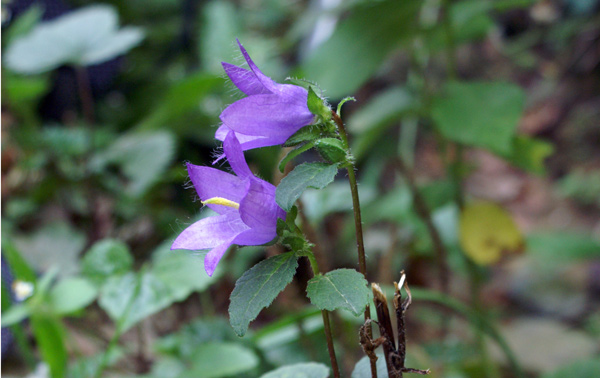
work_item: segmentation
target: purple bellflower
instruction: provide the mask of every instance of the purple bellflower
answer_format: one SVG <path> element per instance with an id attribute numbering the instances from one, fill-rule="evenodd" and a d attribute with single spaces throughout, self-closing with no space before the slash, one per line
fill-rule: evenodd
<path id="1" fill-rule="evenodd" d="M 187 164 L 189 176 L 203 204 L 216 211 L 219 215 L 202 219 L 186 228 L 173 243 L 171 249 L 182 249 L 193 250 L 210 249 L 204 260 L 205 270 L 210 277 L 223 255 L 232 244 L 245 245 L 261 245 L 269 242 L 276 237 L 277 218 L 285 219 L 286 214 L 275 202 L 275 186 L 254 176 L 247 164 L 240 144 L 234 133 L 230 132 L 224 139 L 224 154 L 236 175 L 213 168 Z"/>
<path id="2" fill-rule="evenodd" d="M 314 116 L 307 107 L 307 101 L 308 93 L 306 89 L 299 86 L 288 84 L 278 84 L 262 73 L 254 63 L 238 39 L 238 44 L 250 70 L 224 62 L 222 64 L 225 71 L 237 88 L 248 96 L 235 102 L 229 106 L 221 113 L 220 118 L 223 123 L 216 132 L 215 138 L 223 141 L 230 131 L 234 131 L 241 145 L 243 150 L 282 144 L 293 134 L 301 128 L 312 123 Z"/>

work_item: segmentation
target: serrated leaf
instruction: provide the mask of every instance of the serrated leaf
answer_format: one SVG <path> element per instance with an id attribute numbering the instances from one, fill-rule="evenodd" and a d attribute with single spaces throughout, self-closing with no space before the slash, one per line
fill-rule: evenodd
<path id="1" fill-rule="evenodd" d="M 192 359 L 192 366 L 179 378 L 216 378 L 234 376 L 252 369 L 258 366 L 259 360 L 255 353 L 251 350 L 241 345 L 234 343 L 218 342 L 204 343 L 196 350 Z"/>
<path id="2" fill-rule="evenodd" d="M 133 258 L 130 253 L 128 246 L 119 240 L 111 239 L 104 239 L 94 244 L 84 256 L 82 260 L 82 273 L 95 282 L 100 283 L 104 282 L 109 277 L 126 273 L 132 268 L 133 262 Z"/>
<path id="3" fill-rule="evenodd" d="M 331 165 L 323 163 L 305 163 L 298 166 L 291 172 L 287 176 L 282 179 L 276 191 L 276 201 L 281 208 L 287 211 L 291 209 L 295 202 L 301 195 L 304 190 L 310 187 L 317 189 L 321 189 L 325 187 L 333 181 L 338 170 L 337 165 Z"/>
<path id="4" fill-rule="evenodd" d="M 353 269 L 339 269 L 328 272 L 324 275 L 319 275 L 313 278 L 308 282 L 307 291 L 307 295 L 310 299 L 312 304 L 323 310 L 327 310 L 332 311 L 340 308 L 345 309 L 358 316 L 363 312 L 371 297 L 371 292 L 367 286 L 368 283 L 362 274 Z"/>
<path id="5" fill-rule="evenodd" d="M 451 140 L 473 146 L 484 148 L 501 155 L 511 154 L 516 128 L 523 112 L 525 97 L 524 93 L 520 87 L 511 83 L 499 82 L 448 82 L 440 95 L 433 98 L 431 112 L 436 127 L 442 135 Z"/>
<path id="6" fill-rule="evenodd" d="M 50 303 L 54 311 L 58 314 L 68 314 L 82 309 L 94 301 L 99 291 L 86 279 L 79 277 L 70 277 L 60 281 L 50 290 L 49 297 Z"/>
<path id="7" fill-rule="evenodd" d="M 95 5 L 79 9 L 52 20 L 38 24 L 31 32 L 16 39 L 7 48 L 4 63 L 13 71 L 25 74 L 36 74 L 49 71 L 65 64 L 74 64 L 82 66 L 102 63 L 126 52 L 141 42 L 144 36 L 143 31 L 139 28 L 129 27 L 118 30 L 118 14 L 114 7 L 106 5 Z"/>
<path id="8" fill-rule="evenodd" d="M 284 366 L 263 375 L 259 378 L 327 378 L 329 375 L 329 368 L 324 364 L 312 362 L 302 363 Z"/>
<path id="9" fill-rule="evenodd" d="M 468 204 L 463 210 L 460 216 L 459 233 L 459 238 L 461 246 L 468 257 L 478 264 L 483 265 L 488 265 L 493 264 L 500 260 L 503 254 L 522 250 L 524 242 L 522 235 L 510 214 L 505 210 L 496 204 L 489 202 L 480 201 Z"/>
<path id="10" fill-rule="evenodd" d="M 292 252 L 287 252 L 262 261 L 247 271 L 239 278 L 231 295 L 229 308 L 230 322 L 237 335 L 242 336 L 246 333 L 249 323 L 254 320 L 261 310 L 270 305 L 276 297 L 291 281 L 298 265 L 297 256 Z"/>

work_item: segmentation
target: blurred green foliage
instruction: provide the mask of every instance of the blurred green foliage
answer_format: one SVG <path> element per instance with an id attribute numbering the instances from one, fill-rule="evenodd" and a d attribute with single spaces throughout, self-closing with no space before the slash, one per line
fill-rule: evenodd
<path id="1" fill-rule="evenodd" d="M 346 104 L 343 113 L 358 168 L 371 280 L 394 280 L 399 270 L 409 265 L 419 286 L 436 287 L 435 243 L 404 175 L 393 168 L 399 156 L 415 171 L 425 168 L 418 189 L 446 248 L 456 293 L 471 282 L 497 282 L 503 266 L 475 267 L 462 253 L 458 235 L 462 181 L 477 169 L 478 158 L 459 161 L 460 150 L 486 151 L 522 174 L 554 175 L 546 161 L 562 143 L 518 127 L 533 100 L 518 71 L 535 77 L 542 68 L 536 50 L 541 44 L 557 55 L 568 53 L 572 41 L 597 29 L 597 0 L 567 0 L 564 13 L 548 22 L 527 16 L 526 30 L 513 36 L 501 32 L 510 22 L 549 2 L 468 0 L 464 1 L 347 1 L 328 9 L 325 2 L 142 0 L 95 2 L 76 0 L 68 2 L 76 10 L 63 18 L 43 22 L 44 7 L 35 6 L 2 24 L 2 257 L 11 270 L 2 272 L 2 325 L 13 333 L 19 356 L 32 372 L 40 361 L 47 365 L 50 377 L 282 377 L 290 371 L 321 378 L 328 363 L 319 311 L 301 298 L 328 274 L 309 282 L 310 273 L 302 259 L 294 283 L 263 313 L 282 288 L 267 286 L 256 303 L 243 301 L 255 293 L 240 277 L 284 255 L 273 248 L 240 248 L 210 278 L 204 273 L 203 254 L 169 250 L 173 239 L 186 225 L 204 216 L 192 190 L 188 190 L 184 161 L 210 166 L 218 146 L 213 137 L 222 110 L 238 96 L 223 75 L 220 62 L 240 62 L 234 40 L 239 37 L 263 71 L 280 82 L 289 75 L 308 80 L 334 104 L 350 94 L 358 101 Z M 564 231 L 543 230 L 528 233 L 521 268 L 502 279 L 506 301 L 527 299 L 519 310 L 569 320 L 586 339 L 595 335 L 580 324 L 592 324 L 597 299 L 583 299 L 566 312 L 558 299 L 586 297 L 568 271 L 592 275 L 578 264 L 598 264 L 600 246 L 597 239 L 567 224 Z M 488 337 L 510 352 L 496 326 L 513 315 L 505 302 L 485 311 L 434 291 L 415 290 L 415 301 L 433 302 L 464 316 L 451 322 L 452 336 L 443 342 L 436 338 L 439 308 L 422 306 L 411 320 L 417 326 L 407 355 L 412 365 L 444 367 L 431 373 L 435 377 L 519 376 L 515 366 L 526 354 L 507 362 L 481 349 L 462 325 L 466 318 L 476 338 Z M 356 266 L 350 191 L 331 166 L 310 162 L 302 188 L 327 188 L 283 193 L 287 209 L 300 197 L 303 215 L 296 223 L 313 227 L 331 268 Z M 336 344 L 348 376 L 367 377 L 367 363 L 358 347 L 356 331 L 362 320 L 345 311 L 336 311 Z M 557 182 L 556 191 L 597 216 L 600 194 L 597 166 L 589 170 L 570 170 Z M 528 369 L 527 375 L 547 378 L 563 376 L 600 377 L 597 351 L 584 350 L 578 359 Z M 279 180 L 279 149 L 270 148 L 246 153 L 254 170 L 267 179 Z M 473 48 L 480 55 L 486 47 L 494 50 L 502 68 L 484 60 L 479 66 L 452 62 L 451 55 Z M 339 277 L 315 295 L 327 309 L 329 301 L 342 300 L 351 281 Z M 336 145 L 304 145 L 330 155 L 333 162 L 342 161 Z M 96 69 L 104 63 L 117 67 L 95 87 Z M 15 299 L 14 282 L 33 284 L 31 294 Z M 228 323 L 228 298 L 232 291 L 242 297 L 232 299 L 235 332 Z M 292 152 L 282 165 L 300 162 Z M 286 266 L 291 281 L 297 265 Z M 85 116 L 84 108 L 91 105 L 93 118 Z M 365 302 L 366 293 L 349 302 Z M 58 117 L 44 109 L 50 103 Z"/>

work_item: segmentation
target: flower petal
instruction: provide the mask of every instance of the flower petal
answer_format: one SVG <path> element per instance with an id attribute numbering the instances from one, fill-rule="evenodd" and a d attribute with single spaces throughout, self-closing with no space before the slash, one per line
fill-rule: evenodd
<path id="1" fill-rule="evenodd" d="M 241 245 L 262 245 L 270 242 L 277 236 L 275 227 L 274 229 L 268 230 L 264 230 L 250 229 L 241 233 L 234 239 L 233 243 Z"/>
<path id="2" fill-rule="evenodd" d="M 171 247 L 172 250 L 175 249 L 198 250 L 212 248 L 231 240 L 244 231 L 250 229 L 240 218 L 238 212 L 229 212 L 225 214 L 202 219 L 194 223 L 188 227 L 176 238 Z"/>
<path id="3" fill-rule="evenodd" d="M 250 57 L 248 53 L 241 43 L 237 39 L 237 42 L 244 57 L 249 66 L 256 77 L 268 91 L 275 93 L 278 92 L 278 86 L 281 84 L 278 84 L 268 77 L 261 72 L 259 68 L 258 68 Z"/>
<path id="4" fill-rule="evenodd" d="M 243 151 L 237 138 L 236 137 L 234 132 L 230 132 L 225 138 L 223 145 L 225 155 L 230 165 L 235 173 L 241 178 L 254 177 L 245 159 Z"/>
<path id="5" fill-rule="evenodd" d="M 240 143 L 242 150 L 245 151 L 251 149 L 269 146 L 282 145 L 288 139 L 285 137 L 275 137 L 257 136 L 235 133 L 236 137 Z M 214 137 L 218 140 L 224 141 L 225 138 L 229 132 L 234 132 L 225 125 L 221 125 L 217 130 Z"/>
<path id="6" fill-rule="evenodd" d="M 302 127 L 310 124 L 313 120 L 314 116 L 308 109 L 305 103 L 300 103 L 291 99 L 277 95 L 256 95 L 241 99 L 228 106 L 221 114 L 220 118 L 227 127 L 238 133 L 249 135 L 265 136 L 271 138 L 288 138 L 294 133 Z"/>
<path id="7" fill-rule="evenodd" d="M 204 264 L 205 270 L 208 276 L 212 276 L 218 264 L 227 250 L 231 246 L 233 242 L 233 238 L 215 247 L 205 256 L 204 260 Z"/>
<path id="8" fill-rule="evenodd" d="M 275 231 L 278 217 L 285 218 L 285 213 L 277 204 L 275 200 L 275 186 L 257 178 L 252 178 L 249 183 L 246 196 L 240 203 L 239 214 L 244 223 L 253 229 L 260 230 L 268 230 Z"/>
<path id="9" fill-rule="evenodd" d="M 226 73 L 237 88 L 247 95 L 266 94 L 271 93 L 256 76 L 252 71 L 234 65 L 226 62 L 222 62 L 222 65 Z"/>
<path id="10" fill-rule="evenodd" d="M 187 166 L 189 176 L 199 196 L 202 201 L 215 197 L 222 197 L 237 203 L 239 203 L 245 195 L 247 183 L 242 179 L 226 172 L 213 168 L 202 166 L 198 166 L 188 163 Z M 229 212 L 232 209 L 219 205 L 210 204 L 209 207 L 220 214 Z"/>

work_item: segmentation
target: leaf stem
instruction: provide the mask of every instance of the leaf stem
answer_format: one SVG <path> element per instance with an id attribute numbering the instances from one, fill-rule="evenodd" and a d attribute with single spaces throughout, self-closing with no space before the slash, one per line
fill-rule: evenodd
<path id="1" fill-rule="evenodd" d="M 335 378 L 339 378 L 341 377 L 339 368 L 335 352 L 332 333 L 330 323 L 329 316 L 329 312 L 323 309 L 321 312 L 323 320 L 324 328 L 327 344 L 329 356 L 333 372 Z M 314 275 L 315 276 L 319 275 L 320 273 L 317 261 L 314 254 L 311 251 L 305 254 L 308 258 Z"/>
<path id="2" fill-rule="evenodd" d="M 342 120 L 338 113 L 332 110 L 332 118 L 336 124 L 343 143 L 349 157 L 347 169 L 353 205 L 353 209 L 355 225 L 358 256 L 359 270 L 368 281 L 367 276 L 366 261 L 363 236 L 361 212 L 357 182 L 355 174 L 355 165 L 352 157 L 348 140 L 348 135 Z M 372 327 L 370 323 L 370 306 L 367 304 L 364 314 L 364 318 L 367 323 L 367 332 L 369 337 L 372 337 Z M 371 360 L 370 365 L 372 378 L 377 378 L 377 369 L 375 361 Z"/>

